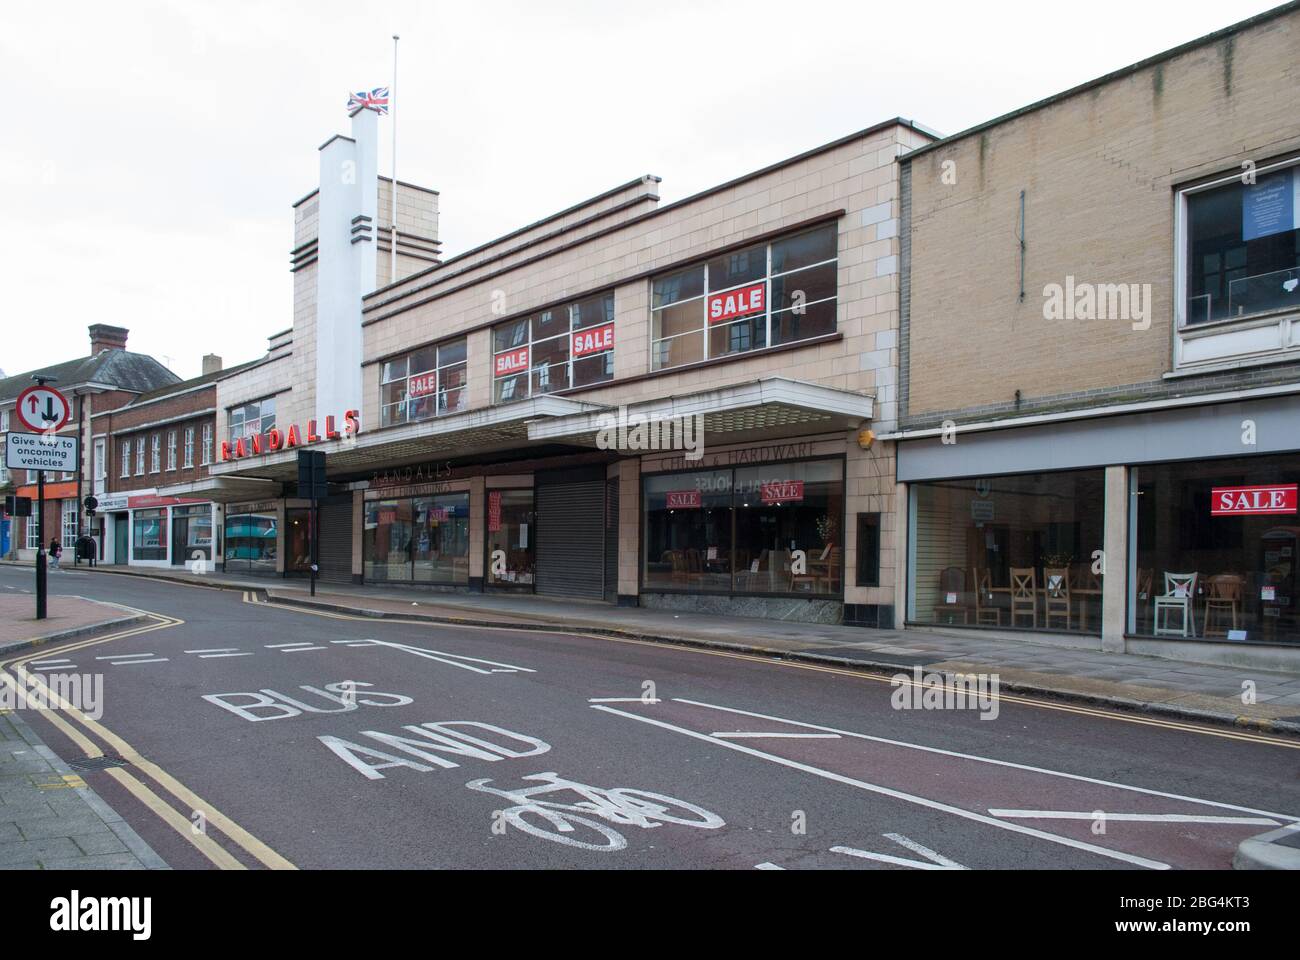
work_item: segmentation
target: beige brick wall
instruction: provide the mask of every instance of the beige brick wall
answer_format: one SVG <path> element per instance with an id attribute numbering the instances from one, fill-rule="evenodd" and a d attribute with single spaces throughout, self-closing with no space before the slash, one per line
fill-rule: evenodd
<path id="1" fill-rule="evenodd" d="M 1183 54 L 925 153 L 912 161 L 912 197 L 910 353 L 910 416 L 1009 401 L 1018 388 L 1026 399 L 1156 380 L 1171 368 L 1174 269 L 1174 187 L 1209 175 L 1238 172 L 1244 160 L 1260 161 L 1300 149 L 1300 116 L 1295 109 L 1300 82 L 1300 13 L 1292 12 L 1229 38 Z M 1045 285 L 1065 283 L 1067 276 L 1089 283 L 1152 284 L 1151 329 L 1138 332 L 1125 320 L 1047 321 L 1043 314 Z M 1019 302 L 1019 191 L 1025 190 L 1025 298 Z M 945 169 L 955 175 L 956 183 L 944 183 Z"/>
<path id="2" fill-rule="evenodd" d="M 614 288 L 617 317 L 615 359 L 617 378 L 610 386 L 576 395 L 583 399 L 612 404 L 707 389 L 766 376 L 782 376 L 877 396 L 878 424 L 887 425 L 896 417 L 898 204 L 896 155 L 923 138 L 901 127 L 889 127 L 607 234 L 480 282 L 452 282 L 443 296 L 399 313 L 404 300 L 383 295 L 385 307 L 366 316 L 383 318 L 364 327 L 364 357 L 370 365 L 384 356 L 552 302 L 609 287 Z M 815 218 L 840 209 L 847 211 L 839 220 L 838 342 L 658 376 L 626 384 L 620 380 L 650 371 L 649 279 L 625 279 Z M 468 336 L 471 406 L 482 406 L 490 398 L 490 332 L 481 328 Z M 377 428 L 377 377 L 367 368 L 364 430 Z M 407 300 L 413 303 L 438 292 L 438 287 L 414 292 L 424 278 L 414 278 L 398 290 L 413 290 Z"/>

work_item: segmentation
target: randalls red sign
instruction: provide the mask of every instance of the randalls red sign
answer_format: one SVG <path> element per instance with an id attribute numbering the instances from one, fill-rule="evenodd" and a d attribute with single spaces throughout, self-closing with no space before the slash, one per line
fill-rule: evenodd
<path id="1" fill-rule="evenodd" d="M 1297 484 L 1281 485 L 1261 485 L 1230 487 L 1216 487 L 1212 489 L 1211 516 L 1260 515 L 1291 515 L 1297 512 Z"/>

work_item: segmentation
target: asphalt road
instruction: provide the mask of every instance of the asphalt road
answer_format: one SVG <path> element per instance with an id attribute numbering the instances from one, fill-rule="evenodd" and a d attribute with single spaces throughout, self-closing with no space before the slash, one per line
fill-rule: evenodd
<path id="1" fill-rule="evenodd" d="M 241 594 L 100 573 L 52 572 L 51 591 L 115 601 L 159 615 L 160 619 L 105 641 L 70 641 L 25 654 L 28 673 L 98 673 L 105 679 L 101 718 L 32 715 L 36 730 L 65 761 L 100 753 L 127 758 L 124 765 L 84 773 L 91 785 L 176 868 L 295 866 L 301 868 L 622 868 L 841 869 L 1228 868 L 1238 841 L 1300 817 L 1300 741 L 1003 696 L 992 720 L 973 709 L 894 709 L 888 678 L 699 650 L 564 633 L 465 628 L 332 616 L 253 602 Z M 0 590 L 31 589 L 31 570 L 0 566 Z"/>

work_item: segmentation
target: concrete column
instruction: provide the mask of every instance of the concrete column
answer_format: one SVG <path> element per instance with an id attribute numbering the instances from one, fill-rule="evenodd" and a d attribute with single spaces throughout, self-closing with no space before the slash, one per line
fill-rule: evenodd
<path id="1" fill-rule="evenodd" d="M 283 574 L 286 569 L 286 524 L 287 520 L 286 501 L 282 499 L 276 504 L 276 515 L 277 519 L 276 530 L 276 574 Z"/>
<path id="2" fill-rule="evenodd" d="M 361 583 L 364 576 L 363 540 L 364 534 L 364 490 L 353 490 L 352 519 L 351 575 L 353 583 Z"/>
<path id="3" fill-rule="evenodd" d="M 640 531 L 641 504 L 640 497 L 640 461 L 636 459 L 624 459 L 619 462 L 619 526 L 618 549 L 618 601 L 620 605 L 636 605 L 639 594 L 639 578 L 641 558 Z"/>
<path id="4" fill-rule="evenodd" d="M 469 586 L 472 591 L 482 592 L 484 583 L 484 561 L 486 530 L 485 492 L 486 482 L 483 476 L 470 478 L 469 561 Z"/>
<path id="5" fill-rule="evenodd" d="M 1106 467 L 1104 486 L 1104 571 L 1102 597 L 1102 650 L 1122 653 L 1125 649 L 1128 544 L 1129 474 L 1128 466 L 1119 465 Z"/>
<path id="6" fill-rule="evenodd" d="M 895 628 L 901 629 L 907 617 L 907 577 L 909 549 L 908 537 L 909 525 L 909 491 L 907 483 L 897 483 L 895 487 L 894 504 L 894 588 L 893 595 Z"/>

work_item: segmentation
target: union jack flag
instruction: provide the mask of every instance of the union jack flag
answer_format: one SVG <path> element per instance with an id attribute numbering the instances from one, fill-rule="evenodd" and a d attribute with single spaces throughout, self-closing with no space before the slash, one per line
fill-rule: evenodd
<path id="1" fill-rule="evenodd" d="M 363 107 L 374 110 L 381 115 L 386 115 L 389 111 L 389 87 L 380 87 L 367 91 L 354 92 L 350 94 L 347 108 L 350 113 L 359 107 Z"/>

